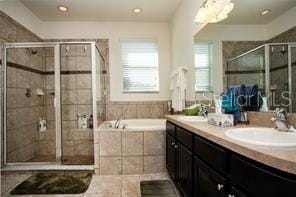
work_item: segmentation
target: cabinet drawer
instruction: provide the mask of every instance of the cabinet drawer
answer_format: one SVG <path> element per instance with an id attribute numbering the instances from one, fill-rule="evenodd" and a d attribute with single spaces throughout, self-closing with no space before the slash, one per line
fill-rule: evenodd
<path id="1" fill-rule="evenodd" d="M 194 153 L 200 158 L 204 161 L 210 166 L 216 170 L 220 173 L 224 175 L 226 174 L 227 158 L 227 154 L 226 150 L 210 142 L 199 137 L 195 136 L 194 143 Z"/>
<path id="2" fill-rule="evenodd" d="M 192 151 L 193 145 L 192 138 L 193 140 L 193 134 L 190 132 L 182 128 L 178 127 L 176 127 L 176 137 L 178 141 L 182 143 L 185 147 Z"/>
<path id="3" fill-rule="evenodd" d="M 176 131 L 175 130 L 176 126 L 170 122 L 168 121 L 166 121 L 166 132 L 173 137 L 175 137 L 176 133 L 175 135 Z"/>
<path id="4" fill-rule="evenodd" d="M 239 156 L 233 155 L 231 158 L 231 181 L 232 185 L 243 188 L 245 190 L 251 195 L 249 196 L 260 197 L 264 196 L 273 197 L 277 197 L 281 196 L 290 197 L 295 196 L 296 190 L 296 176 L 291 175 L 283 176 L 276 172 L 276 173 L 270 168 L 263 165 L 257 166 L 251 161 L 247 159 L 243 158 Z"/>

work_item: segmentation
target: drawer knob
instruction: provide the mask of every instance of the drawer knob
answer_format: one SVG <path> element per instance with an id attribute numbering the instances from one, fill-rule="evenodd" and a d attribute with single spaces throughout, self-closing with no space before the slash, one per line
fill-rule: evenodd
<path id="1" fill-rule="evenodd" d="M 224 186 L 222 184 L 218 184 L 217 187 L 217 188 L 219 191 L 223 189 Z"/>

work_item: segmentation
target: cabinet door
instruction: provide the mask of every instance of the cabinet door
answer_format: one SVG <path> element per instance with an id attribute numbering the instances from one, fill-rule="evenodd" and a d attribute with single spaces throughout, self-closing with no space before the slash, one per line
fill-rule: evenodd
<path id="1" fill-rule="evenodd" d="M 194 196 L 193 194 L 194 197 L 198 197 L 198 175 L 199 171 L 198 166 L 198 159 L 195 155 L 194 157 L 194 161 L 193 174 L 193 192 Z"/>
<path id="2" fill-rule="evenodd" d="M 203 197 L 224 197 L 226 193 L 225 190 L 225 186 L 226 182 L 225 178 L 222 177 L 209 167 L 201 161 L 198 158 L 198 196 Z"/>
<path id="3" fill-rule="evenodd" d="M 176 144 L 174 138 L 173 139 L 170 135 L 166 134 L 166 165 L 167 169 L 173 180 L 177 179 L 176 178 L 176 147 L 175 149 Z"/>
<path id="4" fill-rule="evenodd" d="M 251 197 L 249 196 L 240 190 L 234 187 L 232 187 L 231 190 L 230 195 L 229 193 L 227 197 Z"/>
<path id="5" fill-rule="evenodd" d="M 192 152 L 179 143 L 178 144 L 177 150 L 178 154 L 177 167 L 178 177 L 177 182 L 181 191 L 185 197 L 186 196 L 191 197 L 192 195 L 192 187 L 193 177 L 192 164 L 193 166 Z"/>

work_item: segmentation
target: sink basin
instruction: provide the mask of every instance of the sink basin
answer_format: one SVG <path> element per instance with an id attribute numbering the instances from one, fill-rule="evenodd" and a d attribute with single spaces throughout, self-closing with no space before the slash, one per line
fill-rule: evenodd
<path id="1" fill-rule="evenodd" d="M 275 129 L 271 128 L 239 128 L 235 129 L 230 129 L 226 131 L 226 135 L 232 139 L 252 144 L 265 146 L 278 147 L 296 147 L 296 133 L 288 132 L 280 132 Z"/>
<path id="2" fill-rule="evenodd" d="M 182 116 L 178 117 L 179 120 L 191 122 L 207 122 L 208 120 L 208 119 L 202 116 Z"/>

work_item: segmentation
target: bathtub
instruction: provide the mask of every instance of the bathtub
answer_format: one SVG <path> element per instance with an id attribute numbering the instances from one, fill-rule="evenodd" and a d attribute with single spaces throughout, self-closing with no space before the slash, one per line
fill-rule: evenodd
<path id="1" fill-rule="evenodd" d="M 116 120 L 106 121 L 99 126 L 98 130 L 94 133 L 95 145 L 95 173 L 98 175 L 103 175 L 140 174 L 163 173 L 167 173 L 166 166 L 166 133 L 165 129 L 166 119 L 127 119 L 120 122 L 119 128 L 113 128 Z M 124 123 L 126 125 L 124 130 L 123 127 Z"/>
<path id="2" fill-rule="evenodd" d="M 124 125 L 126 130 L 140 130 L 144 131 L 151 130 L 165 130 L 166 124 L 166 119 L 125 119 L 120 121 L 119 129 L 122 129 Z M 111 120 L 113 121 L 106 121 L 104 126 L 110 127 L 112 124 L 112 129 L 114 129 L 114 127 L 116 120 Z"/>

